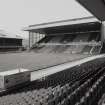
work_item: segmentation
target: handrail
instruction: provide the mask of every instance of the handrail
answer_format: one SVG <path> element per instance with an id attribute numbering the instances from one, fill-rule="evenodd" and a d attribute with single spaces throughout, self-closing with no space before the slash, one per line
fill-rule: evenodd
<path id="1" fill-rule="evenodd" d="M 41 43 L 38 45 L 82 45 L 95 46 L 101 46 L 101 43 L 95 42 L 72 42 L 68 43 Z"/>
<path id="2" fill-rule="evenodd" d="M 90 51 L 90 54 L 92 54 L 92 52 L 95 47 L 96 46 L 93 46 Z"/>
<path id="3" fill-rule="evenodd" d="M 100 53 L 103 46 L 101 45 L 99 52 Z"/>

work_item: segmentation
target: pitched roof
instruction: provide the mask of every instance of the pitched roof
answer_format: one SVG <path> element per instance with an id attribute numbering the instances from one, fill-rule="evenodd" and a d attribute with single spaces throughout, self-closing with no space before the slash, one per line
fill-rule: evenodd
<path id="1" fill-rule="evenodd" d="M 26 31 L 28 31 L 35 30 L 33 31 L 47 28 L 55 27 L 62 26 L 72 25 L 85 23 L 94 22 L 99 22 L 99 20 L 92 16 L 91 17 L 87 17 L 72 19 L 64 20 L 52 22 L 44 23 L 40 24 L 32 25 L 29 26 L 24 28 L 23 30 Z"/>
<path id="2" fill-rule="evenodd" d="M 3 30 L 0 30 L 0 38 L 11 38 L 18 39 L 22 39 L 22 37 L 18 35 L 14 35 Z"/>

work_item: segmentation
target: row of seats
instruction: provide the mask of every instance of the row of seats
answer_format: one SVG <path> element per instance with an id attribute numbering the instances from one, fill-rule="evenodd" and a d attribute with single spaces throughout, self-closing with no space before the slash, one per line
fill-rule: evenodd
<path id="1" fill-rule="evenodd" d="M 32 46 L 32 51 L 34 50 L 36 52 L 41 52 L 39 53 L 43 52 L 48 53 L 54 53 L 52 52 L 56 53 L 54 52 L 60 53 L 58 52 L 62 53 L 60 52 L 67 53 L 79 53 L 90 54 L 90 52 L 92 48 L 92 46 L 86 46 L 82 45 L 84 46 L 80 45 L 82 46 L 72 45 L 64 45 L 60 46 L 54 45 L 56 46 L 52 45 L 47 46 L 49 45 L 39 45 L 42 43 L 48 44 L 51 43 L 49 44 L 53 43 L 57 43 L 61 44 L 59 43 L 65 44 L 73 42 L 83 42 L 81 43 L 86 42 L 98 42 L 99 40 L 99 35 L 96 33 L 92 33 L 90 34 L 81 34 L 75 35 L 77 34 L 73 35 L 67 35 L 69 34 L 65 35 L 61 35 L 51 36 L 50 35 L 46 36 L 42 39 L 36 44 Z M 101 48 L 95 48 L 98 46 L 96 46 L 91 54 L 98 54 L 100 49 Z"/>
<path id="2" fill-rule="evenodd" d="M 87 63 L 85 63 L 81 65 L 79 65 L 73 68 L 63 71 L 59 72 L 48 77 L 47 78 L 48 83 L 51 84 L 53 84 L 51 86 L 53 86 L 54 83 L 56 85 L 60 84 L 64 84 L 69 82 L 76 78 L 80 77 L 80 75 L 84 75 L 88 72 L 94 71 L 98 68 L 97 67 L 101 66 L 99 65 L 102 64 L 103 60 L 101 58 L 100 60 L 97 60 L 93 61 L 95 62 L 91 61 Z"/>
<path id="3" fill-rule="evenodd" d="M 92 33 L 86 33 L 82 34 L 84 33 L 80 34 L 69 34 L 59 35 L 61 34 L 55 35 L 48 35 L 43 38 L 38 42 L 33 45 L 32 48 L 33 49 L 37 52 L 40 52 L 44 51 L 44 53 L 47 49 L 47 52 L 57 52 L 64 51 L 70 49 L 72 50 L 70 52 L 68 51 L 70 54 L 71 52 L 73 49 L 70 47 L 72 46 L 66 47 L 61 48 L 63 47 L 60 48 L 59 46 L 51 47 L 49 47 L 45 45 L 41 47 L 40 46 L 41 43 L 46 43 L 44 44 L 48 43 L 46 44 L 51 43 L 60 43 L 64 44 L 74 42 L 99 42 L 100 38 L 100 34 L 96 32 Z M 78 51 L 74 48 L 74 50 L 76 50 L 76 51 L 72 51 L 76 53 L 81 53 L 82 49 L 83 49 L 87 46 L 82 47 L 84 46 L 82 46 L 80 47 L 81 51 Z M 91 51 L 88 49 L 89 50 L 88 53 Z M 38 45 L 38 46 L 35 45 L 39 44 Z M 41 50 L 42 47 L 43 50 Z"/>
<path id="4" fill-rule="evenodd" d="M 65 53 L 78 54 L 82 54 L 80 53 L 87 54 L 99 54 L 101 49 L 101 46 L 97 46 L 96 44 L 96 46 L 82 45 L 40 45 L 42 46 L 37 46 L 39 47 L 34 48 L 34 52 L 45 53 L 43 52 L 48 53 Z M 92 49 L 92 53 L 91 51 Z"/>
<path id="5" fill-rule="evenodd" d="M 58 35 L 50 35 L 46 36 L 37 43 L 59 43 L 57 42 L 62 43 L 76 42 L 80 42 L 81 41 L 86 42 L 90 42 L 94 40 L 95 41 L 99 41 L 99 34 L 95 33 L 88 34 L 84 33 L 86 34 L 72 34 Z"/>
<path id="6" fill-rule="evenodd" d="M 93 105 L 93 104 L 97 105 L 98 101 L 102 95 L 103 92 L 105 92 L 104 89 L 105 85 L 104 80 L 105 82 L 105 75 L 103 75 L 99 77 L 100 72 L 96 75 L 94 75 L 96 76 L 89 79 L 85 82 L 79 87 L 71 94 L 69 95 L 65 98 L 64 99 L 60 104 L 61 105 Z M 95 78 L 100 77 L 97 79 Z"/>
<path id="7" fill-rule="evenodd" d="M 65 46 L 67 45 L 62 46 L 52 45 L 49 46 L 45 45 L 39 45 L 42 43 L 48 44 L 51 43 L 49 44 L 54 43 L 60 43 L 65 44 L 73 42 L 88 42 L 95 41 L 93 42 L 99 41 L 95 39 L 97 39 L 97 33 L 92 33 L 92 35 L 88 34 L 80 34 L 76 35 L 78 34 L 70 35 L 72 34 L 68 35 L 70 34 L 51 36 L 50 35 L 46 36 L 42 39 L 36 44 L 32 46 L 32 50 L 33 48 L 35 52 L 65 52 L 72 53 L 73 50 L 73 53 L 80 53 L 84 51 L 84 48 L 87 46 L 79 46 L 75 45 L 71 46 L 73 45 Z M 90 52 L 90 51 L 91 50 L 87 51 Z"/>

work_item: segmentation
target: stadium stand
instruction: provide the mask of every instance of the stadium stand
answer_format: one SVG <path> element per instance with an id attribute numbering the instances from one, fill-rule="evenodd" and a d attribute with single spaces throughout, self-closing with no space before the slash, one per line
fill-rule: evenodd
<path id="1" fill-rule="evenodd" d="M 104 66 L 105 60 L 104 58 L 100 58 L 92 61 L 90 61 L 67 70 L 62 71 L 49 76 L 44 79 L 35 81 L 32 82 L 29 86 L 18 89 L 5 94 L 5 95 L 2 94 L 0 98 L 0 104 L 3 105 L 94 105 L 92 104 L 98 105 L 99 99 L 101 98 L 104 91 L 105 83 L 104 84 L 105 77 Z M 36 84 L 38 85 L 35 85 Z"/>
<path id="2" fill-rule="evenodd" d="M 58 35 L 59 36 L 54 36 L 52 37 L 51 35 L 50 41 L 48 36 L 47 40 L 48 38 L 48 41 L 46 43 L 45 40 L 47 38 L 44 38 L 39 42 L 37 43 L 40 45 L 37 45 L 37 48 L 36 46 L 31 48 L 34 49 L 35 49 L 36 52 L 51 52 L 49 53 L 54 52 L 58 52 L 62 53 L 60 52 L 69 53 L 82 53 L 83 50 L 89 54 L 91 50 L 92 46 L 85 45 L 81 45 L 85 42 L 90 43 L 98 43 L 95 41 L 96 35 L 96 34 L 91 37 L 90 34 L 81 34 L 77 35 L 64 35 L 63 37 Z M 97 47 L 97 46 L 93 48 L 93 52 L 92 54 L 98 54 L 100 50 L 101 46 Z M 95 52 L 96 52 L 98 53 L 93 53 Z M 94 37 L 94 41 L 93 39 Z M 97 40 L 99 40 L 98 38 Z M 97 52 L 96 50 L 97 48 Z M 77 45 L 78 44 L 80 45 Z"/>
<path id="3" fill-rule="evenodd" d="M 30 43 L 34 41 L 31 41 L 34 37 L 33 34 L 36 33 L 40 35 L 41 34 L 45 34 L 45 35 L 42 39 L 35 43 L 31 44 L 30 45 L 30 49 L 34 50 L 35 52 L 42 53 L 42 52 L 49 53 L 68 53 L 91 54 L 91 55 L 98 54 L 101 52 L 101 48 L 103 48 L 102 43 L 101 44 L 99 43 L 101 40 L 101 31 L 100 29 L 101 25 L 99 21 L 93 17 L 83 17 L 85 18 L 75 19 L 67 20 L 54 22 L 48 23 L 39 24 L 35 25 L 31 25 L 23 30 L 28 31 L 29 31 L 30 35 L 29 33 L 30 38 Z M 97 53 L 93 53 L 96 51 L 97 51 Z M 97 47 L 100 46 L 99 48 Z M 87 53 L 84 53 L 85 52 Z"/>
<path id="4" fill-rule="evenodd" d="M 51 34 L 50 36 L 50 34 L 46 36 L 33 45 L 33 46 L 30 48 L 36 52 L 41 53 L 41 52 L 50 53 L 76 53 L 91 54 L 99 54 L 101 50 L 102 46 L 98 43 L 100 43 L 100 33 L 96 31 L 94 31 L 92 32 L 75 33 L 69 34 L 70 33 L 58 34 L 60 33 L 56 34 Z"/>
<path id="5" fill-rule="evenodd" d="M 96 55 L 103 52 L 102 49 L 103 51 L 104 44 L 102 44 L 101 39 L 101 33 L 100 26 L 101 26 L 100 22 L 95 19 L 96 18 L 90 17 L 87 17 L 78 19 L 71 20 L 67 20 L 55 22 L 47 23 L 44 24 L 32 25 L 23 30 L 31 32 L 30 33 L 30 38 L 34 38 L 31 36 L 33 32 L 38 32 L 43 34 L 44 31 L 45 35 L 41 40 L 40 40 L 36 43 L 35 43 L 31 46 L 30 44 L 30 51 L 32 51 L 40 53 L 59 53 L 81 54 Z M 82 19 L 84 21 L 81 23 Z M 49 25 L 55 25 L 53 26 L 49 27 L 51 26 Z M 34 31 L 32 32 L 31 30 L 33 30 L 34 28 Z M 91 19 L 92 21 L 89 20 Z M 60 27 L 59 25 L 60 22 Z M 41 29 L 39 28 L 42 27 Z M 86 24 L 85 22 L 86 20 Z M 56 26 L 57 25 L 59 26 Z M 31 39 L 30 40 L 31 42 Z"/>
<path id="6" fill-rule="evenodd" d="M 4 31 L 5 30 L 0 30 L 0 52 L 5 52 L 12 51 L 16 51 L 22 49 L 22 38 L 20 36 L 11 34 Z"/>
<path id="7" fill-rule="evenodd" d="M 104 57 L 96 58 L 96 56 L 91 57 L 87 58 L 88 57 L 92 55 L 99 54 L 102 46 L 100 43 L 100 37 L 97 35 L 100 35 L 100 23 L 95 21 L 96 22 L 91 23 L 91 21 L 88 23 L 83 23 L 71 25 L 71 20 L 69 25 L 65 26 L 65 25 L 58 27 L 48 27 L 43 29 L 44 32 L 45 30 L 45 34 L 40 40 L 39 36 L 41 35 L 38 36 L 38 41 L 33 42 L 33 35 L 37 35 L 38 35 L 38 30 L 42 35 L 41 31 L 42 33 L 41 29 L 33 29 L 30 31 L 29 42 L 32 41 L 32 43 L 30 43 L 30 51 L 28 52 L 24 52 L 20 54 L 5 54 L 5 56 L 0 55 L 1 60 L 0 63 L 3 66 L 0 66 L 1 71 L 16 69 L 18 63 L 18 67 L 26 68 L 31 71 L 31 81 L 33 75 L 35 79 L 28 84 L 27 85 L 23 84 L 25 86 L 18 87 L 18 89 L 11 89 L 6 91 L 0 92 L 0 105 L 93 105 L 93 104 L 97 105 L 99 100 L 102 96 L 102 92 L 104 92 L 104 82 L 103 84 L 104 76 L 105 59 Z M 82 58 L 86 58 L 86 59 L 81 61 Z M 29 28 L 35 27 L 33 26 L 29 26 Z M 37 32 L 36 34 L 35 34 L 34 30 L 35 31 Z M 40 26 L 42 25 L 37 25 Z M 98 86 L 100 85 L 101 87 Z"/>

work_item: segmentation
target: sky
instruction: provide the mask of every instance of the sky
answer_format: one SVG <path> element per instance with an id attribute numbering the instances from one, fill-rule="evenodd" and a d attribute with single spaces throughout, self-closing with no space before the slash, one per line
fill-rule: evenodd
<path id="1" fill-rule="evenodd" d="M 4 30 L 11 33 L 22 36 L 22 37 L 27 38 L 28 36 L 28 32 L 25 32 L 22 30 L 23 28 L 28 26 L 29 25 L 37 24 L 47 22 L 63 20 L 75 18 L 85 17 L 88 16 L 92 16 L 91 13 L 90 13 L 74 0 L 0 0 L 0 30 Z"/>

